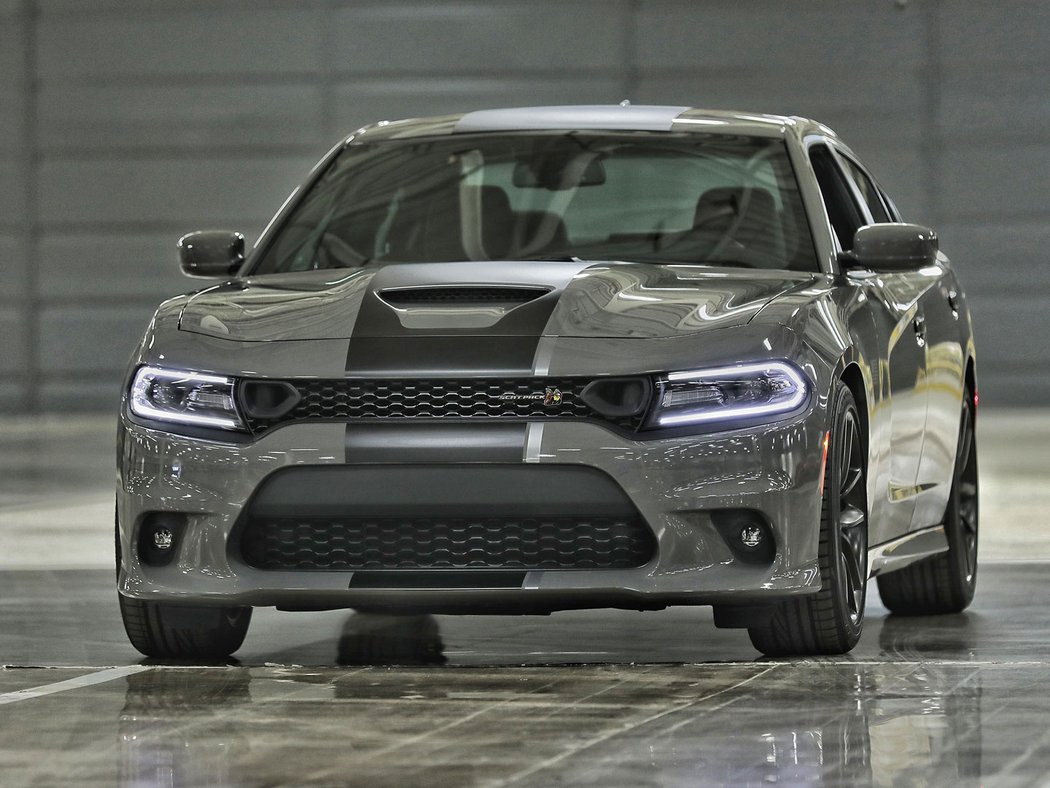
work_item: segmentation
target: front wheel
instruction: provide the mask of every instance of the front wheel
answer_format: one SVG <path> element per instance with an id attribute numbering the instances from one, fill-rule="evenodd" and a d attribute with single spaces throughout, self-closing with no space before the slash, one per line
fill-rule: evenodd
<path id="1" fill-rule="evenodd" d="M 854 398 L 848 387 L 840 381 L 833 392 L 831 408 L 832 416 L 824 478 L 818 556 L 822 588 L 818 593 L 796 600 L 780 603 L 766 623 L 748 629 L 752 644 L 766 656 L 845 654 L 856 645 L 862 631 L 868 570 L 867 507 L 867 464 L 859 417 Z"/>
<path id="2" fill-rule="evenodd" d="M 118 594 L 123 621 L 128 638 L 136 649 L 148 657 L 163 659 L 182 659 L 223 660 L 239 648 L 243 642 L 251 619 L 252 607 L 213 607 L 157 603 L 131 599 Z"/>

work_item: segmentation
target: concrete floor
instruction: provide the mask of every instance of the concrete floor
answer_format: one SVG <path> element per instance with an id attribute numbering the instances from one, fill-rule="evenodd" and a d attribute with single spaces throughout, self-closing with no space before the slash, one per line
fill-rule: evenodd
<path id="1" fill-rule="evenodd" d="M 708 610 L 566 612 L 547 617 L 380 617 L 341 612 L 297 614 L 258 610 L 236 665 L 205 667 L 149 665 L 126 642 L 116 608 L 112 576 L 112 426 L 109 419 L 0 420 L 0 785 L 588 785 L 619 786 L 724 784 L 961 785 L 1050 785 L 1050 527 L 1050 411 L 989 412 L 979 418 L 982 477 L 982 546 L 978 597 L 966 615 L 906 620 L 887 615 L 871 586 L 866 632 L 847 658 L 772 662 L 760 660 L 742 632 L 714 629 Z"/>

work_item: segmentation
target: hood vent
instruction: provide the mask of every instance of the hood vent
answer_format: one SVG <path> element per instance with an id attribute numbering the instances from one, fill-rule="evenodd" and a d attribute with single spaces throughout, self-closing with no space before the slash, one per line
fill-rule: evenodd
<path id="1" fill-rule="evenodd" d="M 535 300 L 550 292 L 550 288 L 493 286 L 433 286 L 425 287 L 386 289 L 377 294 L 382 300 L 394 307 L 405 308 L 433 306 L 515 306 Z"/>

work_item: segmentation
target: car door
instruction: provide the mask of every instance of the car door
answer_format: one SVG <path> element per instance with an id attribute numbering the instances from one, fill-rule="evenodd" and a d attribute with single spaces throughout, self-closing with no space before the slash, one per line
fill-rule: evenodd
<path id="1" fill-rule="evenodd" d="M 915 491 L 926 419 L 925 364 L 925 342 L 919 302 L 924 288 L 912 273 L 878 275 L 868 272 L 851 272 L 846 279 L 854 286 L 863 289 L 880 350 L 879 369 L 871 371 L 878 387 L 879 405 L 872 415 L 869 477 L 874 478 L 874 495 L 869 501 L 872 532 L 869 537 L 873 545 L 910 531 L 914 512 Z M 876 221 L 859 188 L 846 174 L 840 159 L 825 140 L 810 146 L 809 155 L 841 251 L 850 251 L 856 228 Z M 883 210 L 884 219 L 892 218 Z"/>
<path id="2" fill-rule="evenodd" d="M 942 521 L 953 475 L 965 381 L 966 357 L 965 340 L 960 326 L 961 290 L 946 254 L 938 253 L 937 264 L 918 272 L 933 280 L 921 297 L 921 310 L 925 319 L 926 339 L 925 351 L 926 363 L 927 414 L 923 445 L 916 483 L 918 490 L 913 526 L 917 528 L 932 525 Z M 873 185 L 891 212 L 899 219 L 896 209 L 877 183 Z"/>
<path id="3" fill-rule="evenodd" d="M 946 260 L 918 270 L 880 275 L 887 311 L 899 318 L 890 333 L 890 375 L 894 372 L 893 356 L 900 358 L 918 355 L 919 369 L 914 386 L 907 386 L 911 374 L 900 389 L 891 384 L 897 401 L 891 408 L 893 453 L 889 483 L 890 497 L 914 501 L 911 529 L 939 522 L 948 493 L 940 487 L 951 477 L 945 471 L 954 455 L 954 436 L 945 446 L 944 435 L 957 429 L 960 400 L 958 391 L 963 369 L 961 348 L 949 305 L 950 272 L 944 264 Z M 901 221 L 896 208 L 863 167 L 849 152 L 838 150 L 839 161 L 875 223 Z"/>

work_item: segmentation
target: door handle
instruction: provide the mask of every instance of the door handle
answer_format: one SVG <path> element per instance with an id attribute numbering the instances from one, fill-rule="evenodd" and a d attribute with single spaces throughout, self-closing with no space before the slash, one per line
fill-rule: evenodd
<path id="1" fill-rule="evenodd" d="M 920 347 L 925 345 L 926 339 L 926 321 L 924 315 L 916 315 L 913 320 L 912 323 L 913 328 L 916 335 L 916 340 Z"/>
<path id="2" fill-rule="evenodd" d="M 947 292 L 946 296 L 948 304 L 954 317 L 958 320 L 959 314 L 959 292 L 953 289 Z"/>

